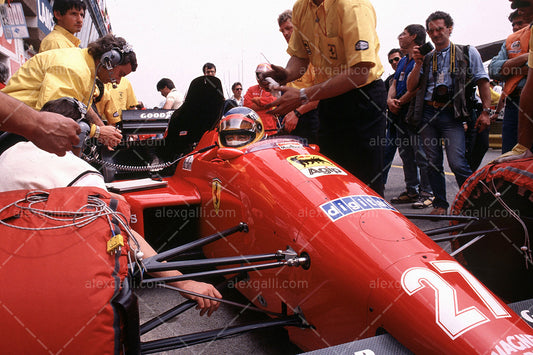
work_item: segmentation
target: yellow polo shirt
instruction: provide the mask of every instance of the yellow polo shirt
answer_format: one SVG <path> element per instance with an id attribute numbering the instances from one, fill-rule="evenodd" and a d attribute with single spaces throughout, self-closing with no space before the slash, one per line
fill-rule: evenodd
<path id="1" fill-rule="evenodd" d="M 90 95 L 95 75 L 96 66 L 93 57 L 89 54 L 87 49 L 70 48 L 48 51 L 37 54 L 19 68 L 1 91 L 13 97 L 38 110 L 48 101 L 64 97 L 73 97 L 86 104 L 92 102 Z"/>
<path id="2" fill-rule="evenodd" d="M 98 112 L 103 116 L 104 116 L 108 123 L 115 124 L 121 120 L 121 114 L 122 110 L 127 110 L 134 106 L 138 105 L 138 102 L 136 98 L 130 81 L 126 78 L 122 76 L 121 80 L 116 89 L 113 88 L 111 83 L 107 83 L 104 85 L 105 89 L 103 97 L 96 105 Z"/>
<path id="3" fill-rule="evenodd" d="M 55 25 L 54 30 L 49 33 L 41 42 L 39 51 L 40 53 L 49 50 L 53 49 L 70 48 L 75 48 L 80 46 L 81 40 L 65 29 L 59 25 Z"/>
<path id="4" fill-rule="evenodd" d="M 133 88 L 130 81 L 126 77 L 122 77 L 119 85 L 118 83 L 116 90 L 113 88 L 111 83 L 105 84 L 106 90 L 109 90 L 112 99 L 120 114 L 122 110 L 127 110 L 139 104 L 134 93 Z"/>
<path id="5" fill-rule="evenodd" d="M 292 56 L 303 58 L 308 58 L 315 68 L 315 83 L 321 83 L 337 75 L 344 69 L 363 62 L 371 63 L 372 65 L 366 85 L 381 77 L 384 71 L 378 55 L 380 45 L 376 30 L 376 16 L 375 11 L 369 0 L 325 0 L 317 7 L 312 0 L 299 0 L 294 4 L 292 20 L 294 28 L 287 52 Z"/>
<path id="6" fill-rule="evenodd" d="M 287 84 L 287 86 L 292 87 L 299 89 L 306 88 L 311 86 L 315 84 L 315 72 L 314 68 L 312 64 L 309 64 L 307 71 L 305 72 L 303 76 L 296 80 Z"/>

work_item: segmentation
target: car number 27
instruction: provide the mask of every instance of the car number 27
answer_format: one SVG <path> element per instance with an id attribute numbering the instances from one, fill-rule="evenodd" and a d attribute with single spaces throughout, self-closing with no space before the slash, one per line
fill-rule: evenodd
<path id="1" fill-rule="evenodd" d="M 455 339 L 464 333 L 480 325 L 490 321 L 489 318 L 474 306 L 463 309 L 459 309 L 457 294 L 456 290 L 439 274 L 452 273 L 457 273 L 463 278 L 496 318 L 503 318 L 510 317 L 510 315 L 496 298 L 473 276 L 465 269 L 455 261 L 434 261 L 430 263 L 438 271 L 419 267 L 410 268 L 403 273 L 401 282 L 402 286 L 406 293 L 412 295 L 420 291 L 426 287 L 432 288 L 435 293 L 435 319 L 437 324 L 450 338 Z"/>

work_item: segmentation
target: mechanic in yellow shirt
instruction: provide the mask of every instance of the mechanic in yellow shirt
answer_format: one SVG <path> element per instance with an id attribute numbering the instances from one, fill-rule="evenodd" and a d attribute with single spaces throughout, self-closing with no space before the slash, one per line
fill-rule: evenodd
<path id="1" fill-rule="evenodd" d="M 386 92 L 384 83 L 380 78 L 384 70 L 378 55 L 380 45 L 376 30 L 376 17 L 374 9 L 369 0 L 299 0 L 294 4 L 292 20 L 295 29 L 289 43 L 288 52 L 291 57 L 285 68 L 274 66 L 272 72 L 267 72 L 262 76 L 270 76 L 280 83 L 293 81 L 304 74 L 310 62 L 315 67 L 315 85 L 300 90 L 282 86 L 283 95 L 268 106 L 276 107 L 272 112 L 276 114 L 285 114 L 310 100 L 321 100 L 318 107 L 320 120 L 319 141 L 321 152 L 330 157 L 381 195 L 384 191 L 382 174 L 383 162 L 383 148 L 385 141 L 385 124 Z"/>
<path id="2" fill-rule="evenodd" d="M 122 79 L 115 89 L 111 83 L 104 84 L 104 94 L 101 100 L 96 105 L 99 113 L 104 116 L 109 124 L 114 125 L 121 121 L 121 115 L 122 111 L 136 108 L 139 104 L 134 93 L 131 83 L 127 78 L 122 78 Z"/>
<path id="3" fill-rule="evenodd" d="M 85 16 L 86 6 L 85 2 L 80 0 L 59 0 L 54 2 L 53 9 L 55 25 L 54 30 L 47 35 L 42 41 L 40 45 L 39 52 L 42 52 L 53 49 L 79 47 L 81 42 L 74 34 L 82 30 L 83 22 Z"/>
<path id="4" fill-rule="evenodd" d="M 104 83 L 110 82 L 114 80 L 119 83 L 122 77 L 137 69 L 136 55 L 124 39 L 109 34 L 89 44 L 88 49 L 70 48 L 53 50 L 37 54 L 24 64 L 11 78 L 6 87 L 1 91 L 23 102 L 32 108 L 39 109 L 48 101 L 64 97 L 73 97 L 84 103 L 89 107 L 92 101 L 91 93 L 96 76 Z M 101 137 L 100 141 L 109 146 L 115 146 L 120 142 L 121 134 L 114 127 L 104 126 L 100 119 L 93 111 L 89 109 L 88 114 L 90 120 L 99 126 L 92 127 L 91 136 Z M 107 58 L 111 53 L 116 58 L 122 58 L 114 63 L 109 71 L 104 65 L 98 65 L 102 57 Z M 123 53 L 119 53 L 118 49 Z"/>

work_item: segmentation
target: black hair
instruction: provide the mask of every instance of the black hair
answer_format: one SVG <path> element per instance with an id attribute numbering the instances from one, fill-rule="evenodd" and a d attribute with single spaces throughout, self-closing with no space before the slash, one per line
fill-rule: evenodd
<path id="1" fill-rule="evenodd" d="M 79 10 L 86 10 L 86 3 L 82 0 L 55 0 L 53 6 L 53 11 L 58 11 L 61 15 L 65 15 L 68 11 L 74 8 L 74 9 Z M 54 15 L 53 19 L 56 24 L 58 20 L 56 17 Z"/>
<path id="2" fill-rule="evenodd" d="M 82 113 L 80 112 L 79 103 L 76 99 L 69 97 L 65 97 L 54 100 L 48 101 L 42 106 L 41 111 L 54 112 L 73 119 L 73 120 L 77 121 L 82 118 Z"/>
<path id="3" fill-rule="evenodd" d="M 232 85 L 231 89 L 234 90 L 236 86 L 241 86 L 242 88 L 242 84 L 240 82 L 236 82 Z"/>
<path id="4" fill-rule="evenodd" d="M 387 56 L 388 57 L 395 53 L 400 53 L 400 56 L 402 56 L 402 54 L 401 49 L 397 48 L 394 48 L 390 50 Z"/>
<path id="5" fill-rule="evenodd" d="M 202 71 L 205 75 L 207 69 L 215 69 L 216 72 L 216 68 L 215 64 L 208 62 L 203 65 Z"/>
<path id="6" fill-rule="evenodd" d="M 5 84 L 7 82 L 9 75 L 9 71 L 7 66 L 2 63 L 0 63 L 0 82 Z"/>
<path id="7" fill-rule="evenodd" d="M 281 27 L 282 24 L 289 20 L 292 22 L 292 10 L 285 10 L 285 11 L 281 13 L 278 17 L 278 25 Z"/>
<path id="8" fill-rule="evenodd" d="M 426 39 L 426 32 L 423 26 L 418 24 L 412 24 L 408 26 L 404 29 L 411 35 L 416 35 L 416 37 L 414 41 L 416 45 L 421 45 L 425 43 Z"/>
<path id="9" fill-rule="evenodd" d="M 172 80 L 168 78 L 163 78 L 156 84 L 157 91 L 159 91 L 165 88 L 166 87 L 170 89 L 174 89 L 175 87 L 175 86 Z"/>
<path id="10" fill-rule="evenodd" d="M 91 43 L 87 46 L 89 54 L 94 58 L 96 62 L 99 62 L 103 54 L 113 49 L 115 49 L 119 51 L 123 57 L 121 64 L 131 64 L 132 72 L 136 71 L 137 65 L 137 61 L 135 52 L 131 48 L 125 39 L 121 37 L 117 37 L 111 34 L 108 34 L 104 36 Z"/>
<path id="11" fill-rule="evenodd" d="M 518 9 L 510 13 L 509 17 L 508 15 L 508 20 L 512 23 L 516 18 L 521 17 L 520 13 L 519 15 Z"/>
<path id="12" fill-rule="evenodd" d="M 431 14 L 430 14 L 426 21 L 426 30 L 429 30 L 429 23 L 440 19 L 444 20 L 445 24 L 447 28 L 453 27 L 454 23 L 452 18 L 449 14 L 442 11 L 437 11 Z"/>

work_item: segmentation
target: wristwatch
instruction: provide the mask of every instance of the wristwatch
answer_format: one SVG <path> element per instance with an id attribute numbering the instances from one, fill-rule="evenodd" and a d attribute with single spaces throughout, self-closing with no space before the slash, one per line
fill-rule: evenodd
<path id="1" fill-rule="evenodd" d="M 487 112 L 489 115 L 491 113 L 491 109 L 489 108 L 483 108 L 483 112 Z"/>
<path id="2" fill-rule="evenodd" d="M 308 97 L 305 92 L 305 88 L 301 88 L 303 89 L 300 89 L 300 100 L 302 104 L 307 104 L 309 101 Z"/>
<path id="3" fill-rule="evenodd" d="M 296 109 L 293 111 L 296 117 L 299 118 L 302 116 L 302 113 L 301 113 Z"/>

